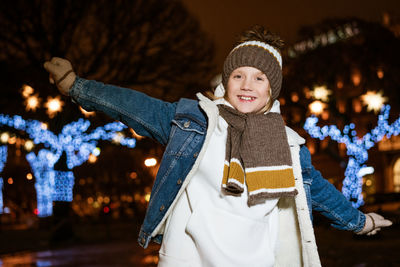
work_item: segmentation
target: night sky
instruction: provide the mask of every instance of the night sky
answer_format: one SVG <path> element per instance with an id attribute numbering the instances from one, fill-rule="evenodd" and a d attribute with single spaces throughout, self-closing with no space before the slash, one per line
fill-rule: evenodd
<path id="1" fill-rule="evenodd" d="M 253 0 L 234 1 L 226 0 L 203 0 L 199 1 L 189 0 L 183 0 L 189 11 L 199 20 L 203 30 L 209 34 L 214 40 L 216 44 L 216 64 L 220 68 L 226 55 L 230 50 L 235 40 L 235 36 L 252 25 L 256 24 L 260 24 L 279 34 L 287 43 L 294 43 L 298 38 L 297 33 L 300 27 L 304 25 L 312 25 L 318 23 L 327 18 L 340 18 L 355 17 L 366 20 L 373 21 L 381 21 L 381 16 L 383 12 L 388 12 L 393 16 L 400 17 L 400 0 L 381 0 L 377 1 L 367 0 L 341 0 L 329 1 L 313 0 L 295 1 L 291 0 L 281 1 Z"/>

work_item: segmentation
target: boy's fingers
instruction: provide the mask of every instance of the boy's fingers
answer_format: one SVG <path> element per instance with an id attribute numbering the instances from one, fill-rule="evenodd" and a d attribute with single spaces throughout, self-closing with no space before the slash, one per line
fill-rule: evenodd
<path id="1" fill-rule="evenodd" d="M 54 79 L 50 73 L 49 77 L 49 81 L 52 85 L 53 84 L 55 83 Z"/>
<path id="2" fill-rule="evenodd" d="M 48 72 L 49 64 L 52 64 L 50 62 L 46 61 L 43 66 Z"/>
<path id="3" fill-rule="evenodd" d="M 380 226 L 385 227 L 391 226 L 392 224 L 393 223 L 389 220 L 386 219 L 382 221 L 380 225 Z"/>
<path id="4" fill-rule="evenodd" d="M 62 61 L 62 59 L 57 57 L 53 57 L 51 60 L 51 63 L 57 65 L 59 65 L 61 59 Z"/>
<path id="5" fill-rule="evenodd" d="M 45 71 L 51 72 L 49 71 L 54 71 L 57 66 L 52 62 L 48 62 L 48 61 L 44 63 L 44 68 L 47 70 Z"/>

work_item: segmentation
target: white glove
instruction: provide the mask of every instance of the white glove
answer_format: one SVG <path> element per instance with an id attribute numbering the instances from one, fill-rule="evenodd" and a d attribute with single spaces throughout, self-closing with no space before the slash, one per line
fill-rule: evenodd
<path id="1" fill-rule="evenodd" d="M 44 62 L 44 68 L 48 71 L 50 75 L 49 77 L 50 83 L 54 84 L 55 83 L 60 92 L 65 95 L 69 95 L 69 90 L 72 86 L 76 78 L 76 74 L 74 72 L 71 63 L 67 60 L 62 58 L 54 57 L 49 61 Z"/>
<path id="2" fill-rule="evenodd" d="M 387 227 L 392 225 L 391 221 L 386 219 L 382 216 L 378 214 L 374 213 L 367 213 L 369 214 L 365 214 L 366 218 L 365 224 L 363 229 L 355 234 L 361 235 L 365 234 L 369 236 L 371 235 L 375 235 L 382 227 Z"/>

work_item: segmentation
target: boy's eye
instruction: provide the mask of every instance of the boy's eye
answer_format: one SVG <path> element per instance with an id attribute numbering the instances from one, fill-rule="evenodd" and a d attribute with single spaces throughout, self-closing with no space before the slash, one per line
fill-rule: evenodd
<path id="1" fill-rule="evenodd" d="M 260 76 L 256 78 L 258 79 L 256 80 L 260 81 L 264 81 L 264 77 Z"/>
<path id="2" fill-rule="evenodd" d="M 236 74 L 232 77 L 236 79 L 238 78 L 241 78 L 241 75 L 240 74 Z"/>

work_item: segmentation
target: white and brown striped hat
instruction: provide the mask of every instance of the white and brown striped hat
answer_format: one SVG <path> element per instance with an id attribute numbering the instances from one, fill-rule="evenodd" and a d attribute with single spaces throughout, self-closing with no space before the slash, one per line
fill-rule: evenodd
<path id="1" fill-rule="evenodd" d="M 222 82 L 225 88 L 227 88 L 227 84 L 231 73 L 237 68 L 247 66 L 256 68 L 262 71 L 267 77 L 270 83 L 272 94 L 271 96 L 273 100 L 277 99 L 281 90 L 282 80 L 282 58 L 278 49 L 266 43 L 259 41 L 246 41 L 236 46 L 230 53 L 225 60 L 223 68 L 222 78 Z"/>

